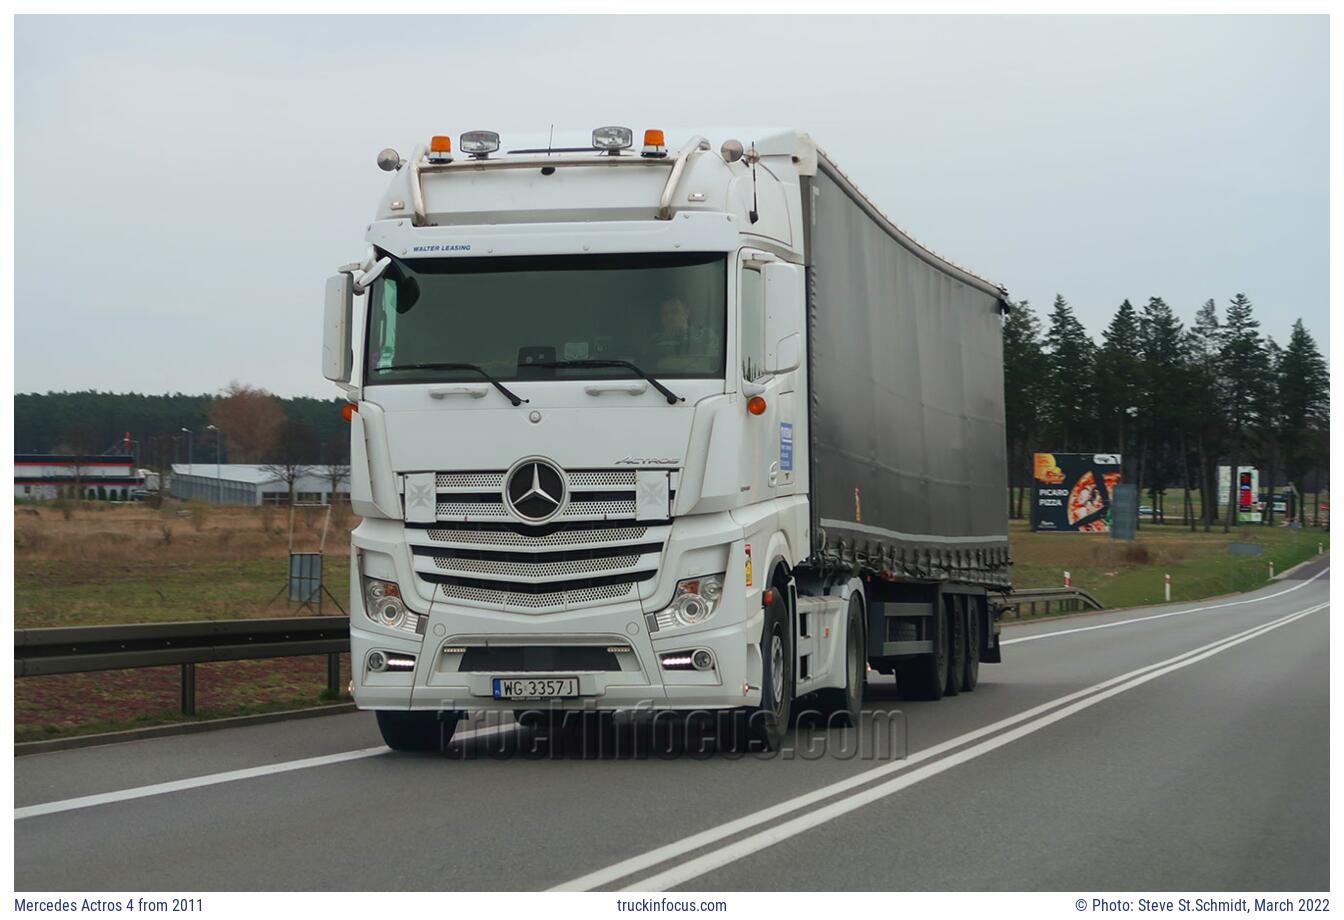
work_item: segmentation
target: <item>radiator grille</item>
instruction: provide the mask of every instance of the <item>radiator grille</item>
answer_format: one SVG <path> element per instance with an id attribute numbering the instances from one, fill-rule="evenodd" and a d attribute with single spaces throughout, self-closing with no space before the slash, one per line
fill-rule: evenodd
<path id="1" fill-rule="evenodd" d="M 568 498 L 555 520 L 635 520 L 637 513 L 636 496 L 637 472 L 634 468 L 609 470 L 563 470 Z M 455 521 L 496 521 L 515 520 L 503 498 L 506 471 L 447 471 L 435 473 L 437 519 Z"/>
<path id="2" fill-rule="evenodd" d="M 436 504 L 436 517 L 444 519 L 505 520 L 511 518 L 502 500 L 495 502 L 464 502 L 442 501 Z"/>
<path id="3" fill-rule="evenodd" d="M 580 545 L 597 545 L 638 541 L 643 539 L 650 528 L 643 526 L 592 529 L 564 529 L 541 535 L 535 535 L 508 530 L 483 530 L 432 528 L 427 531 L 429 538 L 437 541 L 465 545 L 521 547 L 560 547 Z"/>
<path id="4" fill-rule="evenodd" d="M 444 489 L 498 490 L 502 488 L 504 472 L 451 472 L 436 474 L 436 488 Z"/>
<path id="5" fill-rule="evenodd" d="M 655 577 L 669 531 L 668 523 L 637 523 L 637 469 L 564 470 L 566 501 L 554 518 L 541 525 L 526 525 L 514 517 L 503 496 L 507 471 L 444 471 L 435 473 L 437 522 L 419 528 L 407 527 L 407 538 L 415 553 L 416 573 L 427 591 L 460 603 L 539 613 L 638 598 L 639 582 Z"/>
<path id="6" fill-rule="evenodd" d="M 475 559 L 468 559 L 437 556 L 433 557 L 436 567 L 445 571 L 528 578 L 551 578 L 581 574 L 601 573 L 605 574 L 634 567 L 639 561 L 640 555 L 536 563 Z"/>
<path id="7" fill-rule="evenodd" d="M 493 590 L 464 585 L 442 585 L 441 590 L 445 598 L 452 600 L 462 600 L 504 607 L 529 609 L 548 608 L 563 609 L 570 606 L 579 606 L 597 601 L 633 598 L 636 585 L 632 582 L 574 590 L 536 594 L 517 593 L 501 590 Z"/>

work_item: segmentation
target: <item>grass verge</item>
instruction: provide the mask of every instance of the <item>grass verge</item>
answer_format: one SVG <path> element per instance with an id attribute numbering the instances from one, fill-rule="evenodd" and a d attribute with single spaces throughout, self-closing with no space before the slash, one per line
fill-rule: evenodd
<path id="1" fill-rule="evenodd" d="M 1021 531 L 1013 533 L 1013 580 L 1016 587 L 1046 587 L 1063 585 L 1063 571 L 1069 571 L 1073 585 L 1089 590 L 1105 607 L 1129 607 L 1164 602 L 1164 574 L 1172 575 L 1172 601 L 1189 601 L 1255 589 L 1269 583 L 1271 562 L 1277 574 L 1317 556 L 1318 545 L 1328 553 L 1329 532 L 1317 529 L 1295 529 L 1249 525 L 1233 528 L 1228 535 L 1215 528 L 1210 534 L 1170 525 L 1145 527 L 1134 542 L 1112 540 L 1108 535 L 1037 534 Z M 1229 547 L 1234 543 L 1258 547 L 1259 555 L 1236 555 Z"/>

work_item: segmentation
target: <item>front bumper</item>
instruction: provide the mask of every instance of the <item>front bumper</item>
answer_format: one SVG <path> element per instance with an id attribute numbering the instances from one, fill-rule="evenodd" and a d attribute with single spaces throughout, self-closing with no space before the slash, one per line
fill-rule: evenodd
<path id="1" fill-rule="evenodd" d="M 352 687 L 357 705 L 363 709 L 506 711 L 547 708 L 600 711 L 718 709 L 759 704 L 761 679 L 760 632 L 760 586 L 745 586 L 745 550 L 740 527 L 725 513 L 674 525 L 655 586 L 648 598 L 548 613 L 480 608 L 436 597 L 430 601 L 405 587 L 414 583 L 412 561 L 399 522 L 366 520 L 354 534 L 352 559 L 377 558 L 374 576 L 397 579 L 409 609 L 425 618 L 419 635 L 380 626 L 365 616 L 360 578 L 361 561 L 351 566 L 351 606 Z M 682 572 L 682 568 L 701 566 L 714 547 L 726 548 L 725 589 L 716 613 L 702 626 L 649 632 L 648 614 L 664 609 L 678 580 L 707 572 Z M 625 647 L 616 669 L 465 670 L 462 649 L 495 649 L 521 646 L 542 649 L 568 645 L 600 649 Z M 577 677 L 579 697 L 560 700 L 496 700 L 492 694 L 495 677 Z M 664 670 L 659 655 L 705 648 L 715 657 L 712 671 Z M 415 657 L 414 670 L 373 672 L 368 665 L 369 654 L 376 650 L 397 657 Z M 376 570 L 390 562 L 396 571 Z"/>

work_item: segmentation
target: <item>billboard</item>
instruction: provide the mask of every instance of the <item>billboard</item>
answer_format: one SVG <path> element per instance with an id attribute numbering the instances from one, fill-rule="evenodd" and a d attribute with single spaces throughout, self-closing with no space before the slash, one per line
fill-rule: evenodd
<path id="1" fill-rule="evenodd" d="M 1236 466 L 1236 518 L 1239 523 L 1259 523 L 1262 519 L 1262 505 L 1259 499 L 1259 473 L 1257 468 L 1249 466 Z M 1226 515 L 1227 505 L 1233 470 L 1231 466 L 1218 466 L 1218 487 L 1217 504 L 1221 517 Z"/>
<path id="2" fill-rule="evenodd" d="M 1111 492 L 1121 481 L 1121 458 L 1120 454 L 1082 453 L 1037 453 L 1034 458 L 1033 497 L 1033 531 L 1109 533 L 1112 521 Z"/>

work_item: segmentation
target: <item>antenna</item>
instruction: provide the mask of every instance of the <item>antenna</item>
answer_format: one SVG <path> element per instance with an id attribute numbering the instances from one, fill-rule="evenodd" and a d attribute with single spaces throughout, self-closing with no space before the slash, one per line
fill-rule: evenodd
<path id="1" fill-rule="evenodd" d="M 552 151 L 553 141 L 554 125 L 553 122 L 550 126 L 550 131 L 548 138 L 547 155 L 550 156 Z"/>

